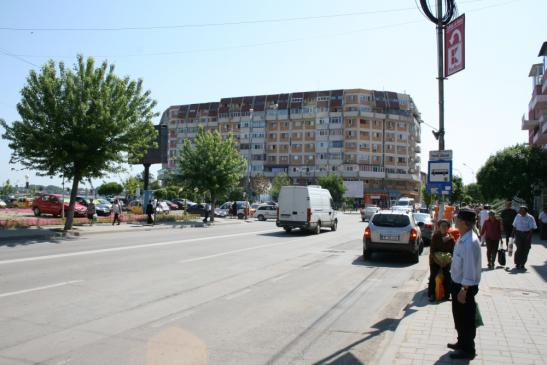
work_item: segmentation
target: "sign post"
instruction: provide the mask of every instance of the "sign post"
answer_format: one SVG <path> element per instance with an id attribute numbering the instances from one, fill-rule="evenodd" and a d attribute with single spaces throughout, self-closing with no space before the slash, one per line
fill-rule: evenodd
<path id="1" fill-rule="evenodd" d="M 443 195 L 448 195 L 452 190 L 452 150 L 441 150 L 437 151 L 430 151 L 429 158 L 428 167 L 427 190 L 432 194 L 439 194 L 440 202 L 438 217 L 443 217 L 444 213 L 444 202 Z"/>

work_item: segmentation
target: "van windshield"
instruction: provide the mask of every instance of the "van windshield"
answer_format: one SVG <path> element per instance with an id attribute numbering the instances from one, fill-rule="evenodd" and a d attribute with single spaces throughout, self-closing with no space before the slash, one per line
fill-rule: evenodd
<path id="1" fill-rule="evenodd" d="M 399 206 L 407 206 L 409 205 L 409 201 L 398 201 L 397 204 Z"/>
<path id="2" fill-rule="evenodd" d="M 407 215 L 391 214 L 377 214 L 373 216 L 372 223 L 377 226 L 382 227 L 404 227 L 409 225 L 410 221 Z"/>

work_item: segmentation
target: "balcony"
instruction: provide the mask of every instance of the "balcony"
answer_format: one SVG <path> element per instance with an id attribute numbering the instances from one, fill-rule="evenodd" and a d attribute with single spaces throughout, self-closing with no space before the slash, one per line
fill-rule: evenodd
<path id="1" fill-rule="evenodd" d="M 547 109 L 547 95 L 534 95 L 532 99 L 529 104 L 529 110 Z"/>
<path id="2" fill-rule="evenodd" d="M 529 120 L 525 119 L 525 117 L 523 114 L 522 119 L 521 126 L 521 130 L 529 130 L 534 128 L 538 126 L 538 120 Z"/>

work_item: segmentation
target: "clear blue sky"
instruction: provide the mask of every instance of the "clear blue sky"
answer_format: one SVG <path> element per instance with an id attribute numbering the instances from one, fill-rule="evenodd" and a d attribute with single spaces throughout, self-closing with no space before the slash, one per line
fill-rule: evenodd
<path id="1" fill-rule="evenodd" d="M 22 31 L 0 30 L 0 51 L 18 55 L 29 62 L 40 66 L 50 58 L 73 65 L 77 53 L 114 63 L 119 74 L 142 79 L 157 101 L 160 114 L 168 105 L 215 101 L 223 97 L 326 89 L 361 88 L 407 92 L 412 96 L 427 123 L 438 125 L 435 26 L 421 15 L 413 0 L 372 1 L 368 0 L 260 1 L 122 1 L 20 0 L 0 3 L 0 27 L 32 28 L 71 27 L 129 27 L 219 23 L 364 12 L 375 13 L 307 20 L 154 30 L 114 31 Z M 531 81 L 527 76 L 531 65 L 540 61 L 536 56 L 542 43 L 547 40 L 547 0 L 458 0 L 459 13 L 466 13 L 466 69 L 446 81 L 446 148 L 454 150 L 455 175 L 463 175 L 465 184 L 473 181 L 472 170 L 477 171 L 490 155 L 507 146 L 527 141 L 527 133 L 520 130 L 521 116 L 526 112 L 531 93 Z M 11 123 L 19 118 L 15 107 L 29 70 L 37 67 L 23 61 L 0 53 L 0 117 Z M 23 184 L 25 174 L 29 174 L 31 183 L 60 184 L 60 178 L 37 177 L 33 171 L 13 171 L 9 161 L 10 151 L 5 140 L 0 140 L 0 182 L 6 179 Z M 438 147 L 429 127 L 422 126 L 422 170 L 427 171 L 428 151 Z M 105 179 L 119 180 L 128 176 L 125 172 Z"/>

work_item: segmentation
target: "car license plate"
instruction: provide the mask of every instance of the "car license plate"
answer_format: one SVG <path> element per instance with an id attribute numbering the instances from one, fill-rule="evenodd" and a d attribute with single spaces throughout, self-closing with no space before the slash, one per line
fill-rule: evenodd
<path id="1" fill-rule="evenodd" d="M 380 235 L 380 239 L 382 240 L 389 241 L 398 241 L 399 239 L 399 235 Z"/>

